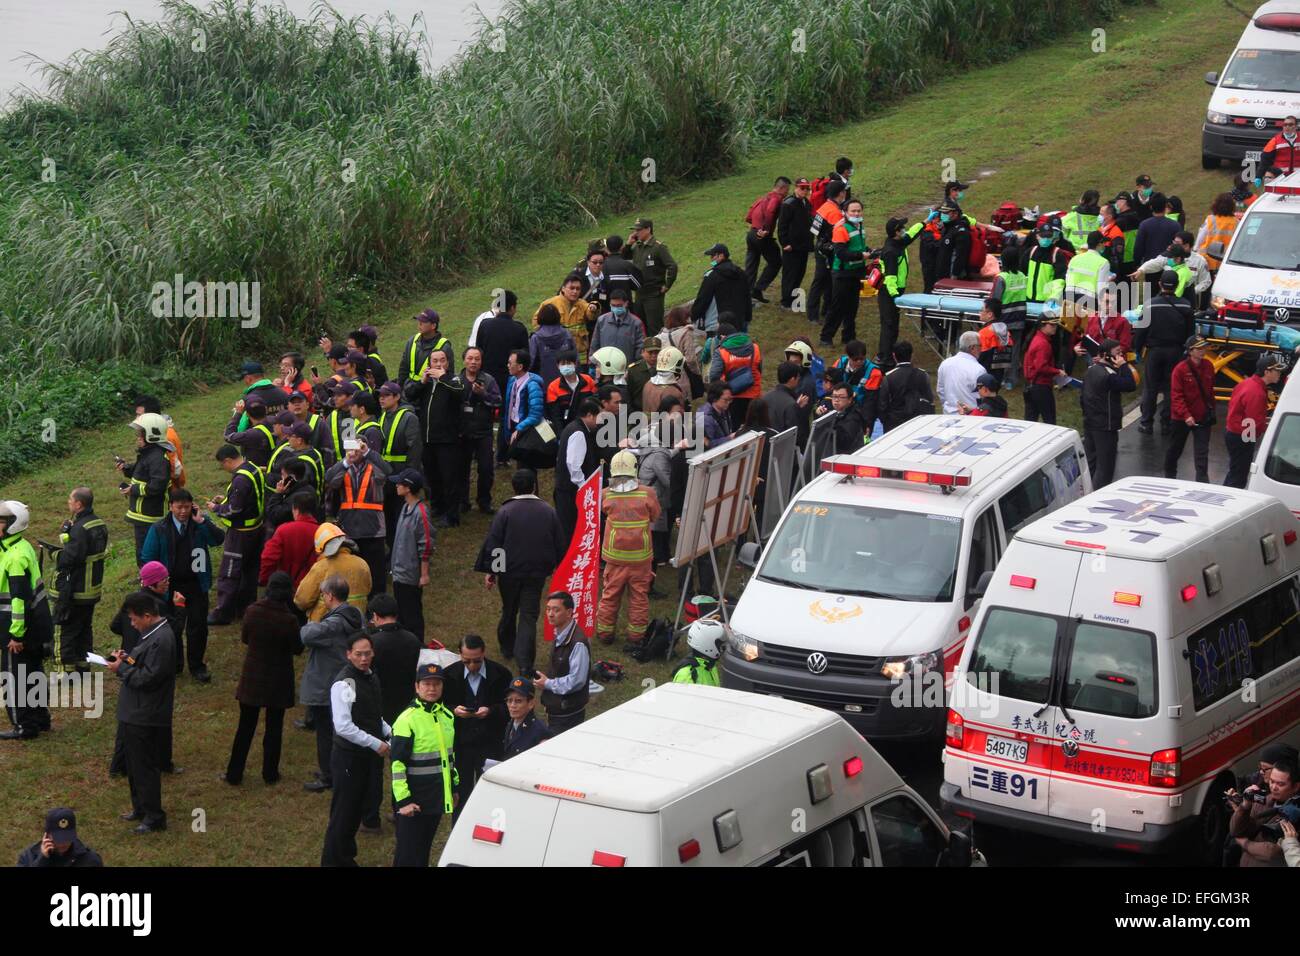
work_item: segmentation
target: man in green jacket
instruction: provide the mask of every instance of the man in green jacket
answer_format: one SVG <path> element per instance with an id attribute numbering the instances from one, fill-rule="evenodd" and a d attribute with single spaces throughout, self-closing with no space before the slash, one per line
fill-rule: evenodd
<path id="1" fill-rule="evenodd" d="M 888 369 L 893 366 L 893 348 L 898 338 L 899 314 L 895 299 L 904 294 L 909 274 L 909 256 L 907 248 L 925 225 L 924 220 L 907 227 L 907 217 L 888 219 L 885 225 L 886 240 L 881 253 L 881 266 L 884 278 L 878 296 L 880 319 L 880 331 L 875 365 Z M 930 212 L 930 218 L 937 217 L 938 212 Z"/>
<path id="2" fill-rule="evenodd" d="M 636 311 L 644 321 L 646 337 L 656 337 L 663 326 L 665 296 L 677 278 L 678 266 L 665 244 L 656 239 L 653 234 L 653 223 L 650 219 L 642 217 L 636 220 L 629 236 L 627 253 L 633 265 L 641 272 L 642 282 L 637 294 Z"/>
<path id="3" fill-rule="evenodd" d="M 391 751 L 392 791 L 395 808 L 396 842 L 393 866 L 427 867 L 433 841 L 443 813 L 452 813 L 457 800 L 456 788 L 459 782 L 454 759 L 454 715 L 441 701 L 444 685 L 443 668 L 430 662 L 417 668 L 414 701 L 398 717 L 392 728 Z"/>

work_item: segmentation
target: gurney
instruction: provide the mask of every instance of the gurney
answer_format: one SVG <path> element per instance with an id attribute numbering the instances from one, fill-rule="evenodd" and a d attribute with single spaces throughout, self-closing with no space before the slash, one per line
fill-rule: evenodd
<path id="1" fill-rule="evenodd" d="M 929 343 L 943 359 L 953 354 L 956 342 L 961 332 L 969 329 L 978 331 L 981 325 L 979 316 L 984 300 L 991 290 L 992 283 L 965 282 L 943 294 L 929 293 L 907 293 L 894 300 L 902 317 L 915 323 L 922 338 Z M 1043 303 L 1029 302 L 1026 307 L 1027 319 L 1034 320 L 1041 318 Z"/>

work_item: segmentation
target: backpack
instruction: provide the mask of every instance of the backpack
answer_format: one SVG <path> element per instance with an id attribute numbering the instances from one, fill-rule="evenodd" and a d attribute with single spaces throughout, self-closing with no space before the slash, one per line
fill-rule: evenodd
<path id="1" fill-rule="evenodd" d="M 988 233 L 987 228 L 982 224 L 977 223 L 970 228 L 970 248 L 967 262 L 968 268 L 977 272 L 983 268 L 989 250 Z"/>
<path id="2" fill-rule="evenodd" d="M 811 188 L 810 200 L 814 211 L 820 208 L 826 199 L 826 190 L 831 180 L 830 175 L 813 180 Z"/>
<path id="3" fill-rule="evenodd" d="M 752 203 L 745 216 L 744 221 L 751 226 L 756 226 L 755 219 L 756 214 L 765 203 L 767 199 L 767 194 L 765 193 Z"/>
<path id="4" fill-rule="evenodd" d="M 1015 230 L 1019 222 L 1021 214 L 1019 206 L 1013 202 L 1007 201 L 999 205 L 990 218 L 992 224 L 999 227 L 1005 231 Z"/>
<path id="5" fill-rule="evenodd" d="M 624 679 L 624 668 L 622 663 L 605 660 L 598 660 L 592 666 L 592 674 L 596 679 L 607 682 L 618 681 Z"/>
<path id="6" fill-rule="evenodd" d="M 666 658 L 675 640 L 671 623 L 665 618 L 657 618 L 651 621 L 644 638 L 638 642 L 630 642 L 628 646 L 628 654 L 639 663 L 645 663 L 657 658 Z"/>

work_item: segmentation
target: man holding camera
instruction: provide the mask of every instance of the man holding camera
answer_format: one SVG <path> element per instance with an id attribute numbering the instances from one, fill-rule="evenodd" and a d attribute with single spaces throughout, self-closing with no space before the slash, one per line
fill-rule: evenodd
<path id="1" fill-rule="evenodd" d="M 1279 841 L 1284 836 L 1280 821 L 1287 820 L 1293 825 L 1300 819 L 1300 766 L 1292 754 L 1283 754 L 1274 761 L 1271 769 L 1263 780 L 1246 787 L 1242 794 L 1231 788 L 1225 794 L 1233 813 L 1229 825 L 1229 835 L 1241 848 L 1240 867 L 1280 867 L 1286 865 Z"/>
<path id="2" fill-rule="evenodd" d="M 1084 425 L 1084 447 L 1093 487 L 1101 488 L 1113 481 L 1117 457 L 1119 432 L 1123 426 L 1122 394 L 1136 391 L 1136 375 L 1128 360 L 1124 346 L 1117 339 L 1107 338 L 1099 343 L 1100 350 L 1084 374 L 1080 398 Z M 1075 347 L 1076 354 L 1084 354 L 1085 350 L 1082 345 Z"/>

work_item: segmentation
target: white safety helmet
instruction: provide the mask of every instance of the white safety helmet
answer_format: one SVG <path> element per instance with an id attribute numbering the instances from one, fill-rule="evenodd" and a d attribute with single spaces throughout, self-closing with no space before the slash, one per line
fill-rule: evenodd
<path id="1" fill-rule="evenodd" d="M 656 363 L 656 372 L 661 373 L 668 373 L 674 376 L 680 375 L 684 367 L 685 357 L 679 349 L 669 346 L 660 350 Z"/>
<path id="2" fill-rule="evenodd" d="M 638 473 L 638 461 L 635 453 L 629 450 L 623 450 L 614 455 L 610 464 L 610 473 L 611 479 L 620 478 L 630 478 L 636 480 Z"/>
<path id="3" fill-rule="evenodd" d="M 606 346 L 595 351 L 591 357 L 598 376 L 618 378 L 625 376 L 627 367 L 626 356 L 618 346 Z"/>
<path id="4" fill-rule="evenodd" d="M 688 646 L 699 655 L 715 660 L 719 659 L 726 640 L 726 629 L 720 621 L 709 619 L 703 620 L 694 621 L 688 630 L 687 641 Z"/>
<path id="5" fill-rule="evenodd" d="M 167 442 L 167 421 L 162 415 L 155 413 L 146 413 L 139 416 L 132 422 L 132 426 L 142 431 L 147 444 L 161 444 Z"/>
<path id="6" fill-rule="evenodd" d="M 798 341 L 793 341 L 785 349 L 785 354 L 795 353 L 801 357 L 801 365 L 805 368 L 811 367 L 813 353 L 811 348 L 805 343 Z"/>
<path id="7" fill-rule="evenodd" d="M 3 531 L 4 535 L 20 534 L 27 529 L 30 521 L 30 513 L 28 508 L 24 503 L 14 500 L 0 501 L 0 519 L 7 518 L 11 519 Z"/>

